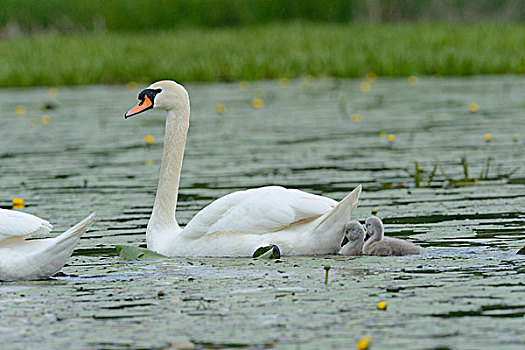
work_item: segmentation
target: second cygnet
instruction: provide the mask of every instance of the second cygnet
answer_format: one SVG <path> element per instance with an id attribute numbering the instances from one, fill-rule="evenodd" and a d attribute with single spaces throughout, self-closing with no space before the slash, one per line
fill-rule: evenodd
<path id="1" fill-rule="evenodd" d="M 345 233 L 343 241 L 341 244 L 342 248 L 338 254 L 344 255 L 348 255 L 355 256 L 362 255 L 365 233 L 364 229 L 361 224 L 357 221 L 351 221 L 345 225 Z"/>
<path id="2" fill-rule="evenodd" d="M 363 246 L 363 255 L 386 256 L 397 256 L 421 254 L 422 250 L 421 247 L 410 242 L 394 238 L 384 236 L 384 230 L 382 221 L 377 217 L 373 216 L 366 219 L 365 224 L 367 232 L 367 237 L 369 237 L 365 242 Z"/>

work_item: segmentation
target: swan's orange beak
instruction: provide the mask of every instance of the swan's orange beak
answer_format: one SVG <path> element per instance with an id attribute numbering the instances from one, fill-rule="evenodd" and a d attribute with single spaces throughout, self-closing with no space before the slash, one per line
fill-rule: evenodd
<path id="1" fill-rule="evenodd" d="M 144 99 L 142 100 L 125 114 L 126 119 L 134 115 L 138 114 L 147 110 L 153 108 L 153 103 L 147 95 L 144 95 Z"/>

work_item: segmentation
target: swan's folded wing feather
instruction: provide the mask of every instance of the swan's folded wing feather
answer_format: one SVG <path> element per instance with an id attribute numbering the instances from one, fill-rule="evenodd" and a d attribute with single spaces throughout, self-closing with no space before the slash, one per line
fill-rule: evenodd
<path id="1" fill-rule="evenodd" d="M 47 221 L 36 216 L 22 212 L 12 210 L 0 209 L 0 241 L 9 238 L 18 237 L 22 238 L 39 233 L 49 233 L 53 226 Z"/>
<path id="2" fill-rule="evenodd" d="M 307 193 L 302 191 L 275 186 L 270 186 L 231 193 L 211 203 L 197 214 L 187 225 L 183 230 L 183 234 L 195 238 L 211 232 L 235 231 L 254 234 L 263 234 L 278 231 L 296 222 L 303 220 L 314 219 L 324 214 L 335 206 L 337 202 L 328 198 Z"/>

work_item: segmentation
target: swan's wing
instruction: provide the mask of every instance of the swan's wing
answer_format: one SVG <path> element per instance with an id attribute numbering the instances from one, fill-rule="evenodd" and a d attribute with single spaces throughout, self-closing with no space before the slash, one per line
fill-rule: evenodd
<path id="1" fill-rule="evenodd" d="M 209 233 L 220 231 L 235 231 L 254 234 L 263 234 L 278 231 L 294 223 L 304 220 L 312 220 L 324 214 L 335 206 L 337 202 L 331 199 L 297 190 L 274 186 L 270 186 L 231 193 L 211 203 L 196 215 L 183 230 L 183 234 L 194 238 Z"/>
<path id="2" fill-rule="evenodd" d="M 38 233 L 49 233 L 53 226 L 47 221 L 33 215 L 22 212 L 12 210 L 0 209 L 0 241 L 8 238 L 17 237 L 23 238 Z"/>

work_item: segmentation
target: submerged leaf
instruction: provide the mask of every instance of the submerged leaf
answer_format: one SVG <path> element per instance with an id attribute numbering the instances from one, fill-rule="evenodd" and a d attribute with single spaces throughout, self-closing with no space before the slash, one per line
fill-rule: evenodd
<path id="1" fill-rule="evenodd" d="M 158 260 L 168 258 L 163 255 L 147 249 L 126 245 L 117 245 L 116 248 L 117 253 L 120 259 L 127 260 Z"/>

